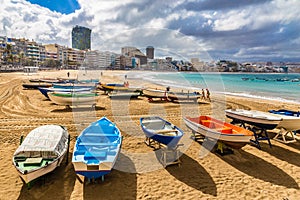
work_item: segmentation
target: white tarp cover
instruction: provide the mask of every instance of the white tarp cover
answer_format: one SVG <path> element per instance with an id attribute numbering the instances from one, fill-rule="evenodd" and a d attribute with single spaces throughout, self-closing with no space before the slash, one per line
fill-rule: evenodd
<path id="1" fill-rule="evenodd" d="M 68 132 L 62 127 L 58 125 L 45 125 L 37 128 L 31 131 L 26 137 L 22 143 L 18 148 L 14 154 L 14 156 L 19 155 L 17 156 L 34 157 L 55 157 L 60 155 L 66 149 L 68 140 Z"/>

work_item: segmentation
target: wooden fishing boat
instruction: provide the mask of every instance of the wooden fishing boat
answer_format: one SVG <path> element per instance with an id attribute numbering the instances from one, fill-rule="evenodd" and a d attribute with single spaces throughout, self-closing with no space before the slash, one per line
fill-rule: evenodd
<path id="1" fill-rule="evenodd" d="M 76 173 L 84 176 L 90 179 L 102 177 L 110 172 L 114 166 L 121 148 L 122 141 L 122 137 L 120 131 L 115 124 L 105 117 L 102 117 L 101 119 L 91 124 L 81 132 L 76 141 L 73 154 L 72 162 Z"/>
<path id="2" fill-rule="evenodd" d="M 48 88 L 40 87 L 38 88 L 41 93 L 48 99 L 50 99 L 48 93 L 49 92 L 61 92 L 74 93 L 87 92 L 92 90 L 89 88 L 58 88 L 50 87 Z"/>
<path id="3" fill-rule="evenodd" d="M 96 93 L 91 92 L 83 93 L 84 92 L 76 93 L 72 93 L 54 92 L 49 92 L 48 95 L 51 101 L 55 103 L 55 104 L 68 106 L 87 105 L 95 106 L 100 96 Z"/>
<path id="4" fill-rule="evenodd" d="M 226 114 L 226 116 L 236 121 L 237 122 L 241 122 L 249 124 L 266 130 L 270 130 L 276 128 L 278 124 L 282 121 L 282 117 L 272 115 L 271 113 L 254 110 L 234 109 L 227 109 L 229 110 L 225 110 Z"/>
<path id="5" fill-rule="evenodd" d="M 161 144 L 167 145 L 167 146 L 172 148 L 176 147 L 179 141 L 183 135 L 183 131 L 179 128 L 171 123 L 157 116 L 154 116 L 150 117 L 146 117 L 140 118 L 140 124 L 143 131 L 146 136 L 146 139 L 150 139 L 148 145 L 151 145 L 151 140 L 153 140 Z"/>
<path id="6" fill-rule="evenodd" d="M 200 97 L 201 99 L 201 97 L 200 93 L 192 92 L 193 93 L 187 92 L 167 92 L 166 94 L 167 98 L 171 101 L 192 101 L 196 102 Z"/>
<path id="7" fill-rule="evenodd" d="M 28 183 L 52 171 L 61 164 L 64 157 L 68 151 L 68 139 L 69 135 L 67 131 L 64 127 L 57 125 L 45 125 L 37 128 L 33 130 L 29 133 L 21 144 L 15 152 L 13 156 L 13 164 L 17 170 L 20 176 L 25 183 Z"/>
<path id="8" fill-rule="evenodd" d="M 205 137 L 207 137 L 214 140 L 218 140 L 233 148 L 240 148 L 248 144 L 253 136 L 253 132 L 252 132 L 241 127 L 230 124 L 213 118 L 209 116 L 206 116 L 202 115 L 204 116 L 194 117 L 195 118 L 190 117 L 186 117 L 185 116 L 184 121 L 187 127 L 193 131 L 195 133 L 197 133 Z"/>
<path id="9" fill-rule="evenodd" d="M 143 96 L 147 97 L 149 101 L 151 101 L 155 98 L 158 98 L 162 100 L 167 100 L 167 91 L 165 90 L 154 89 L 146 88 L 148 89 L 144 89 L 143 92 Z"/>
<path id="10" fill-rule="evenodd" d="M 26 83 L 22 84 L 23 88 L 28 89 L 38 89 L 40 87 L 45 87 L 43 88 L 48 87 L 52 87 L 52 84 L 48 83 L 44 83 L 38 82 L 40 83 Z"/>

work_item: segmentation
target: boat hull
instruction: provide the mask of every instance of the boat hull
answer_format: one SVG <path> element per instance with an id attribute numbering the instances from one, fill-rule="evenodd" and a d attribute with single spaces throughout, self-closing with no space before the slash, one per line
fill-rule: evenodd
<path id="1" fill-rule="evenodd" d="M 172 101 L 196 101 L 202 96 L 192 93 L 167 93 L 167 98 Z"/>
<path id="2" fill-rule="evenodd" d="M 128 98 L 126 99 L 131 98 L 138 98 L 140 96 L 140 92 L 111 92 L 113 93 L 109 93 L 108 96 L 113 99 L 117 99 Z"/>
<path id="3" fill-rule="evenodd" d="M 123 85 L 125 84 L 101 84 L 100 87 L 100 89 L 106 92 L 110 92 L 116 90 L 121 91 L 125 91 L 129 90 L 129 88 L 125 86 Z"/>
<path id="4" fill-rule="evenodd" d="M 162 98 L 167 98 L 166 93 L 167 92 L 163 90 L 149 89 L 144 89 L 143 91 L 143 95 L 149 98 L 159 98 L 164 99 Z"/>
<path id="5" fill-rule="evenodd" d="M 282 118 L 280 117 L 275 117 L 269 113 L 265 112 L 258 111 L 254 110 L 247 110 L 239 109 L 235 110 L 229 109 L 230 110 L 225 110 L 226 114 L 227 117 L 232 119 L 238 122 L 244 122 L 251 125 L 268 130 L 271 130 L 277 127 L 277 126 L 282 120 Z"/>
<path id="6" fill-rule="evenodd" d="M 212 118 L 208 116 L 202 116 L 195 118 L 185 117 L 184 120 L 186 126 L 194 132 L 199 134 L 203 136 L 214 140 L 218 140 L 223 142 L 229 146 L 233 148 L 240 148 L 249 143 L 250 141 L 253 137 L 253 133 L 250 131 L 240 127 L 218 120 Z"/>
<path id="7" fill-rule="evenodd" d="M 78 94 L 73 94 L 75 95 L 70 94 L 70 96 L 57 96 L 55 93 L 51 92 L 47 94 L 48 95 L 51 101 L 58 105 L 70 106 L 85 105 L 95 105 L 100 97 L 98 95 L 90 96 L 78 96 Z"/>
<path id="8" fill-rule="evenodd" d="M 50 99 L 48 93 L 49 92 L 75 92 L 73 93 L 80 92 L 84 92 L 91 91 L 91 89 L 89 88 L 79 88 L 75 89 L 77 88 L 74 89 L 56 88 L 51 87 L 49 88 L 40 87 L 38 88 L 41 93 L 47 98 Z"/>
<path id="9" fill-rule="evenodd" d="M 277 128 L 282 128 L 288 131 L 296 131 L 300 129 L 300 112 L 298 112 L 287 110 L 270 110 L 269 112 L 273 114 L 278 115 L 281 117 L 282 117 L 282 121 L 278 124 Z"/>
<path id="10" fill-rule="evenodd" d="M 22 180 L 26 183 L 28 183 L 51 172 L 55 170 L 55 169 L 61 165 L 61 163 L 66 155 L 66 152 L 64 152 L 64 154 L 54 161 L 52 162 L 48 165 L 40 168 L 34 171 L 27 173 L 25 173 L 19 170 L 18 169 L 15 163 L 14 164 L 14 165 L 17 169 L 18 173 Z"/>
<path id="11" fill-rule="evenodd" d="M 96 88 L 96 84 L 53 84 L 53 87 L 56 88 L 71 89 L 75 89 L 84 88 L 92 90 L 95 90 Z"/>
<path id="12" fill-rule="evenodd" d="M 38 89 L 40 87 L 52 87 L 52 84 L 46 83 L 29 83 L 27 84 L 22 84 L 23 88 L 28 89 Z"/>

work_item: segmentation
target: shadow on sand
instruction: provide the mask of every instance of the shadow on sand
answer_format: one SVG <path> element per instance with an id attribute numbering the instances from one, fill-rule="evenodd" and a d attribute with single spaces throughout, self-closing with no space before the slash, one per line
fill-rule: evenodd
<path id="1" fill-rule="evenodd" d="M 95 111 L 100 110 L 105 110 L 105 107 L 96 106 L 94 107 L 76 107 L 70 108 L 72 107 L 67 107 L 60 109 L 55 109 L 50 112 L 56 113 L 73 112 L 77 112 L 92 111 L 97 110 Z"/>
<path id="2" fill-rule="evenodd" d="M 299 187 L 295 180 L 282 170 L 281 169 L 266 161 L 258 157 L 251 154 L 240 149 L 241 150 L 236 150 L 233 155 L 219 156 L 219 157 L 226 162 L 240 171 L 253 177 L 276 185 L 284 186 L 288 188 L 293 188 L 298 189 Z"/>
<path id="3" fill-rule="evenodd" d="M 137 193 L 137 178 L 136 173 L 129 173 L 134 172 L 135 167 L 133 162 L 126 156 L 120 153 L 118 159 L 112 172 L 105 176 L 104 182 L 100 181 L 93 183 L 89 183 L 85 180 L 83 184 L 84 189 L 83 190 L 83 195 L 85 200 L 103 199 L 108 200 L 113 199 L 111 200 L 122 199 L 136 199 Z M 127 169 L 131 172 L 124 172 L 115 169 Z"/>
<path id="4" fill-rule="evenodd" d="M 206 194 L 211 194 L 209 195 L 217 196 L 217 190 L 216 185 L 212 178 L 209 174 L 200 164 L 190 157 L 184 154 L 180 157 L 181 162 L 182 162 L 180 167 L 179 167 L 175 165 L 167 166 L 166 169 L 170 174 L 180 181 L 191 187 L 192 187 Z"/>
<path id="5" fill-rule="evenodd" d="M 295 152 L 289 150 L 275 145 L 272 145 L 272 148 L 267 148 L 270 147 L 266 144 L 261 144 L 263 151 L 264 151 L 275 157 L 279 159 L 287 162 L 293 165 L 300 167 L 300 159 L 296 159 L 299 158 L 300 158 L 299 154 Z M 286 144 L 289 145 L 290 147 L 290 144 Z"/>
<path id="6" fill-rule="evenodd" d="M 295 139 L 298 141 L 294 143 L 292 143 L 286 144 L 289 146 L 298 150 L 300 150 L 300 140 L 299 139 Z M 299 137 L 299 134 L 298 135 Z"/>
<path id="7" fill-rule="evenodd" d="M 74 188 L 76 177 L 72 163 L 70 161 L 73 153 L 69 153 L 69 161 L 66 166 L 66 159 L 64 159 L 60 166 L 53 171 L 54 172 L 49 173 L 35 181 L 30 190 L 27 186 L 28 185 L 24 184 L 21 190 L 19 195 L 18 200 L 37 199 L 49 200 L 56 199 L 70 199 L 70 197 Z"/>

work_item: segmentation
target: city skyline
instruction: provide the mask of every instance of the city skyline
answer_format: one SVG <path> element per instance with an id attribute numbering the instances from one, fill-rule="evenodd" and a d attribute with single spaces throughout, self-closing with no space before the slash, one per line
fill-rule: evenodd
<path id="1" fill-rule="evenodd" d="M 76 25 L 92 28 L 92 50 L 105 50 L 119 52 L 121 46 L 135 46 L 139 48 L 144 48 L 150 45 L 156 47 L 155 57 L 170 55 L 174 57 L 188 59 L 197 57 L 203 60 L 216 60 L 223 59 L 241 61 L 282 61 L 299 62 L 300 31 L 298 10 L 300 2 L 291 0 L 285 1 L 280 0 L 270 1 L 266 0 L 258 1 L 222 1 L 218 0 L 206 1 L 141 1 L 137 2 L 130 0 L 120 1 L 71 0 L 61 3 L 47 1 L 3 0 L 3 4 L 0 10 L 0 16 L 2 23 L 0 27 L 0 35 L 5 35 L 9 37 L 23 37 L 44 43 L 57 43 L 62 45 L 71 46 L 71 35 L 72 27 Z"/>

